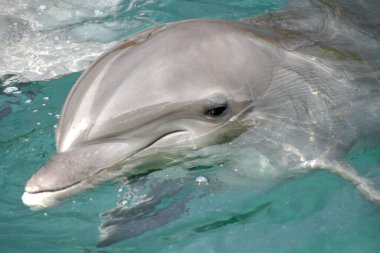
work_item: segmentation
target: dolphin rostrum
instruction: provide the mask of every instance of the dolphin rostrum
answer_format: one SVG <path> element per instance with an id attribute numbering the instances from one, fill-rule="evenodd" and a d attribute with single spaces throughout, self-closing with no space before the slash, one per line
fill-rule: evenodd
<path id="1" fill-rule="evenodd" d="M 366 198 L 380 204 L 380 195 L 373 187 L 370 180 L 360 175 L 344 161 L 345 154 L 356 143 L 362 139 L 378 136 L 380 131 L 380 98 L 379 69 L 375 55 L 367 52 L 379 52 L 380 47 L 376 37 L 364 44 L 360 42 L 365 33 L 359 24 L 353 24 L 354 30 L 339 22 L 339 13 L 323 12 L 320 6 L 314 7 L 313 14 L 323 20 L 325 15 L 329 15 L 325 20 L 330 26 L 306 26 L 312 22 L 291 26 L 292 22 L 277 22 L 274 15 L 245 20 L 246 24 L 212 20 L 194 20 L 160 25 L 128 37 L 123 43 L 102 55 L 82 75 L 70 92 L 63 108 L 56 134 L 57 154 L 27 182 L 22 200 L 29 207 L 48 207 L 63 199 L 118 176 L 144 173 L 150 170 L 191 160 L 197 165 L 198 153 L 207 148 L 227 145 L 232 140 L 236 140 L 234 145 L 246 146 L 246 150 L 264 158 L 280 175 L 310 168 L 327 169 L 351 181 Z M 280 15 L 281 20 L 299 21 L 307 17 L 303 16 Z M 226 159 L 233 156 L 233 149 L 228 153 L 220 155 Z"/>

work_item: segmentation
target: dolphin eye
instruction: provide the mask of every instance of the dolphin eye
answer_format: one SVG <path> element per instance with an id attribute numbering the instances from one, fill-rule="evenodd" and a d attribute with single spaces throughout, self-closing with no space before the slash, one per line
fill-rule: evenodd
<path id="1" fill-rule="evenodd" d="M 220 104 L 222 105 L 217 105 L 210 108 L 205 111 L 205 115 L 211 118 L 213 118 L 224 115 L 224 114 L 227 110 L 228 107 L 227 104 Z"/>

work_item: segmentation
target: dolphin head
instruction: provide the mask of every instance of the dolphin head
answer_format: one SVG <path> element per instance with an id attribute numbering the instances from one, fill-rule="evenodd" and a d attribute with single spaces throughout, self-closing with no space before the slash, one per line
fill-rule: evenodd
<path id="1" fill-rule="evenodd" d="M 247 113 L 269 86 L 271 81 L 271 72 L 279 56 L 278 50 L 270 43 L 256 36 L 252 30 L 229 22 L 205 20 L 175 23 L 156 27 L 128 38 L 119 46 L 101 56 L 80 78 L 70 92 L 62 111 L 56 135 L 57 154 L 28 181 L 22 199 L 26 205 L 36 207 L 46 207 L 54 204 L 59 200 L 80 192 L 99 183 L 114 178 L 127 171 L 135 173 L 145 164 L 157 162 L 165 157 L 174 157 L 181 153 L 227 141 L 243 132 L 246 127 Z"/>

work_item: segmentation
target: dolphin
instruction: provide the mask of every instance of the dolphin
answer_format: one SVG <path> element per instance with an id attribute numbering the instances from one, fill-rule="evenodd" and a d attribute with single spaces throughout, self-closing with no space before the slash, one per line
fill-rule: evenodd
<path id="1" fill-rule="evenodd" d="M 101 56 L 85 71 L 73 87 L 63 107 L 56 134 L 57 153 L 27 181 L 22 198 L 24 204 L 33 208 L 50 207 L 69 197 L 107 181 L 123 176 L 131 177 L 176 164 L 202 165 L 206 153 L 215 162 L 232 159 L 236 150 L 245 150 L 247 157 L 255 157 L 261 161 L 247 166 L 253 170 L 252 175 L 265 174 L 268 167 L 277 175 L 286 175 L 312 169 L 327 169 L 352 182 L 366 199 L 380 204 L 380 195 L 369 179 L 361 175 L 345 161 L 345 155 L 356 144 L 365 139 L 377 142 L 380 131 L 380 93 L 378 54 L 380 47 L 376 30 L 365 22 L 340 22 L 347 16 L 344 8 L 337 12 L 334 5 L 325 5 L 324 1 L 298 2 L 298 15 L 286 10 L 278 15 L 269 14 L 244 20 L 238 23 L 220 20 L 191 20 L 159 25 L 128 37 L 119 45 Z M 232 140 L 236 148 L 223 153 Z"/>

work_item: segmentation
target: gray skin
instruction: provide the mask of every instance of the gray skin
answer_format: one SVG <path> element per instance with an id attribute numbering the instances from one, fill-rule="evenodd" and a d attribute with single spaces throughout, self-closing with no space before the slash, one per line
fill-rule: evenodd
<path id="1" fill-rule="evenodd" d="M 376 59 L 368 53 L 369 49 L 379 49 L 378 41 L 372 40 L 365 45 L 358 43 L 365 34 L 359 29 L 348 29 L 346 25 L 337 24 L 338 16 L 325 11 L 317 5 L 297 7 L 306 8 L 317 18 L 331 24 L 328 28 L 301 22 L 304 16 L 266 16 L 244 20 L 248 25 L 212 20 L 195 20 L 161 25 L 129 37 L 119 46 L 102 55 L 80 78 L 71 91 L 64 105 L 56 134 L 57 154 L 27 182 L 22 200 L 27 205 L 35 208 L 51 206 L 64 199 L 106 181 L 125 175 L 144 173 L 152 169 L 189 162 L 193 165 L 201 165 L 202 157 L 210 147 L 223 147 L 233 140 L 236 150 L 243 150 L 252 157 L 264 157 L 277 176 L 313 168 L 328 169 L 353 182 L 366 198 L 376 203 L 380 203 L 380 195 L 367 179 L 357 174 L 355 170 L 344 162 L 344 156 L 354 144 L 363 139 L 379 136 L 380 114 L 380 89 Z M 209 159 L 217 162 L 234 157 L 234 149 Z M 317 39 L 310 35 L 310 30 L 319 32 L 319 45 L 311 43 Z M 281 22 L 298 20 L 298 24 Z"/>

